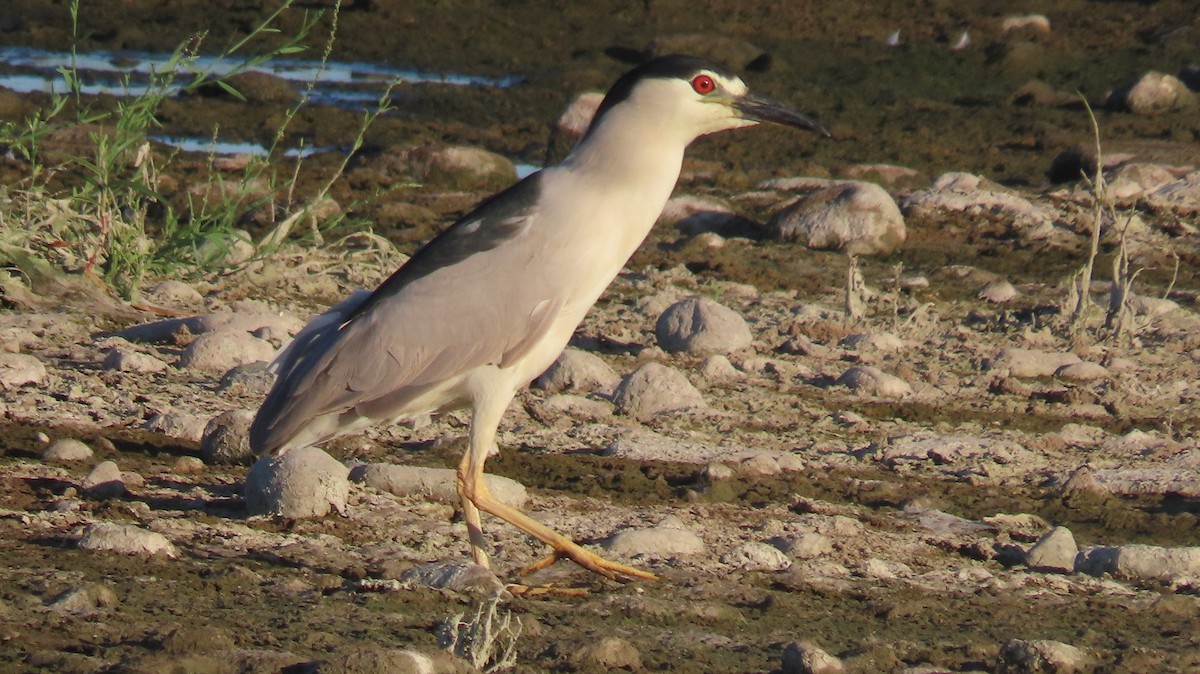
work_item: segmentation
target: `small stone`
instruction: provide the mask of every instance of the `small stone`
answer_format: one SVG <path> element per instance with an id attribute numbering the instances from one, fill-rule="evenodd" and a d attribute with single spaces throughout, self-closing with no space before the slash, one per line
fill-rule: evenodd
<path id="1" fill-rule="evenodd" d="M 412 568 L 403 573 L 400 579 L 403 582 L 434 589 L 444 589 L 456 592 L 486 594 L 494 594 L 504 589 L 504 585 L 488 568 L 472 563 L 435 562 L 428 564 L 423 564 Z"/>
<path id="2" fill-rule="evenodd" d="M 211 374 L 222 374 L 235 367 L 259 361 L 272 361 L 276 350 L 269 342 L 255 337 L 241 330 L 221 329 L 199 335 L 183 352 L 176 365 Z"/>
<path id="3" fill-rule="evenodd" d="M 1070 573 L 1074 572 L 1078 548 L 1070 530 L 1065 527 L 1055 527 L 1038 541 L 1028 552 L 1026 556 L 1026 565 L 1032 569 L 1037 570 Z"/>
<path id="4" fill-rule="evenodd" d="M 700 372 L 705 379 L 712 383 L 722 383 L 735 381 L 741 377 L 741 373 L 736 369 L 725 355 L 719 354 L 715 354 L 706 358 L 701 367 Z"/>
<path id="5" fill-rule="evenodd" d="M 263 361 L 256 361 L 251 363 L 236 366 L 226 372 L 222 377 L 217 387 L 217 391 L 248 396 L 265 397 L 272 387 L 276 378 L 268 369 L 269 362 Z M 258 329 L 256 333 L 271 330 L 265 327 Z"/>
<path id="6" fill-rule="evenodd" d="M 990 303 L 1000 304 L 1009 302 L 1017 298 L 1020 294 L 1012 284 L 1005 280 L 998 280 L 987 284 L 978 294 L 979 298 Z"/>
<path id="7" fill-rule="evenodd" d="M 345 514 L 349 491 L 348 468 L 323 451 L 312 446 L 288 451 L 279 456 L 265 457 L 252 466 L 246 477 L 244 495 L 249 515 L 266 514 L 296 519 L 326 516 L 332 508 Z"/>
<path id="8" fill-rule="evenodd" d="M 776 213 L 768 223 L 768 228 L 779 238 L 786 241 L 798 240 L 806 244 L 810 249 L 843 251 L 853 255 L 888 254 L 905 241 L 907 234 L 904 219 L 899 208 L 888 192 L 874 183 L 846 181 L 817 191 L 803 197 Z"/>
<path id="9" fill-rule="evenodd" d="M 198 443 L 203 439 L 207 421 L 195 415 L 183 413 L 169 412 L 152 416 L 142 427 L 147 430 L 159 433 L 169 437 L 193 443 Z"/>
<path id="10" fill-rule="evenodd" d="M 393 464 L 371 463 L 356 466 L 350 474 L 350 480 L 402 497 L 414 496 L 441 503 L 458 504 L 460 500 L 456 489 L 456 473 L 454 469 L 411 466 Z M 504 504 L 518 509 L 523 507 L 527 499 L 526 486 L 509 478 L 485 473 L 484 480 L 491 495 Z"/>
<path id="11" fill-rule="evenodd" d="M 1187 576 L 1200 576 L 1200 547 L 1179 547 L 1171 548 L 1137 544 L 1120 546 L 1117 551 L 1113 573 L 1118 577 L 1133 580 L 1168 582 L 1178 577 Z"/>
<path id="12" fill-rule="evenodd" d="M 91 583 L 81 586 L 71 588 L 54 599 L 49 606 L 50 610 L 58 614 L 73 615 L 89 615 L 95 613 L 100 609 L 114 607 L 119 604 L 119 600 L 111 585 L 99 583 Z"/>
<path id="13" fill-rule="evenodd" d="M 794 559 L 811 559 L 831 554 L 834 550 L 831 542 L 828 537 L 818 533 L 804 533 L 784 538 L 777 541 L 777 547 L 784 553 Z"/>
<path id="14" fill-rule="evenodd" d="M 608 671 L 614 669 L 637 671 L 643 669 L 639 651 L 626 640 L 616 637 L 603 637 L 597 640 L 579 646 L 572 651 L 569 660 L 578 668 L 588 670 Z"/>
<path id="15" fill-rule="evenodd" d="M 988 370 L 1007 370 L 1010 376 L 1021 378 L 1033 378 L 1050 376 L 1063 367 L 1081 362 L 1077 355 L 1067 352 L 1046 352 L 1015 348 L 1005 348 L 988 362 Z"/>
<path id="16" fill-rule="evenodd" d="M 108 551 L 120 554 L 143 556 L 162 555 L 173 560 L 179 556 L 178 550 L 161 534 L 130 525 L 102 522 L 88 526 L 78 544 L 79 548 L 92 551 Z"/>
<path id="17" fill-rule="evenodd" d="M 652 558 L 668 558 L 684 555 L 698 555 L 707 552 L 707 547 L 702 539 L 691 531 L 668 522 L 654 527 L 639 529 L 627 529 L 619 532 L 611 537 L 603 544 L 606 550 L 629 557 L 641 555 Z"/>
<path id="18" fill-rule="evenodd" d="M 1002 645 L 997 659 L 996 674 L 1070 674 L 1083 671 L 1090 661 L 1080 649 L 1064 643 L 1048 640 L 1027 640 L 1014 639 Z"/>
<path id="19" fill-rule="evenodd" d="M 178 280 L 166 280 L 153 285 L 144 292 L 150 299 L 158 303 L 170 306 L 197 306 L 203 303 L 203 296 L 191 286 Z"/>
<path id="20" fill-rule="evenodd" d="M 247 465 L 253 463 L 254 455 L 249 443 L 249 428 L 255 416 L 254 412 L 247 410 L 230 410 L 219 415 L 210 420 L 204 430 L 200 445 L 201 458 L 208 464 Z"/>
<path id="21" fill-rule="evenodd" d="M 1001 24 L 1001 32 L 1006 33 L 1017 30 L 1030 29 L 1037 33 L 1048 34 L 1051 32 L 1051 25 L 1049 20 L 1045 15 L 1037 14 L 1029 14 L 1027 15 L 1016 15 L 1005 17 Z"/>
<path id="22" fill-rule="evenodd" d="M 0 390 L 30 384 L 36 384 L 42 382 L 45 378 L 47 373 L 44 365 L 36 357 L 20 353 L 0 352 Z"/>
<path id="23" fill-rule="evenodd" d="M 643 422 L 660 413 L 707 407 L 703 397 L 680 371 L 655 362 L 650 362 L 643 365 L 622 380 L 614 392 L 613 401 L 619 411 Z"/>
<path id="24" fill-rule="evenodd" d="M 546 153 L 545 166 L 556 164 L 566 157 L 587 130 L 604 97 L 604 93 L 588 92 L 579 95 L 567 108 L 552 127 Z"/>
<path id="25" fill-rule="evenodd" d="M 125 494 L 126 488 L 120 469 L 114 461 L 103 461 L 95 466 L 85 478 L 82 484 L 86 496 L 93 499 L 101 500 L 113 498 L 119 498 Z"/>
<path id="26" fill-rule="evenodd" d="M 423 147 L 411 149 L 406 156 L 416 179 L 424 183 L 453 189 L 472 190 L 494 190 L 506 187 L 516 182 L 517 174 L 515 164 L 506 157 L 481 148 L 468 146 L 449 146 L 445 147 Z"/>
<path id="27" fill-rule="evenodd" d="M 903 397 L 912 393 L 911 387 L 903 380 L 871 366 L 856 366 L 849 369 L 838 378 L 835 383 L 868 395 L 893 398 Z"/>
<path id="28" fill-rule="evenodd" d="M 200 458 L 192 456 L 182 456 L 177 458 L 172 468 L 172 472 L 180 475 L 197 474 L 205 472 L 205 464 Z"/>
<path id="29" fill-rule="evenodd" d="M 747 571 L 779 571 L 787 569 L 792 563 L 785 553 L 774 547 L 765 543 L 757 542 L 747 542 L 721 556 L 720 561 L 731 566 Z"/>
<path id="30" fill-rule="evenodd" d="M 748 476 L 768 476 L 777 475 L 783 472 L 778 462 L 773 454 L 769 452 L 759 452 L 740 461 L 738 465 L 738 473 Z"/>
<path id="31" fill-rule="evenodd" d="M 116 371 L 142 373 L 152 373 L 164 371 L 168 367 L 167 363 L 153 356 L 128 349 L 118 347 L 110 350 L 101 365 L 102 369 Z"/>
<path id="32" fill-rule="evenodd" d="M 48 462 L 69 463 L 90 460 L 93 456 L 93 450 L 80 440 L 69 438 L 64 438 L 55 441 L 46 448 L 42 455 L 42 460 Z"/>
<path id="33" fill-rule="evenodd" d="M 620 381 L 620 377 L 607 362 L 595 354 L 575 348 L 567 348 L 546 371 L 535 380 L 535 385 L 551 393 L 557 393 L 566 391 L 580 393 L 590 393 L 599 390 L 609 391 Z"/>
<path id="34" fill-rule="evenodd" d="M 682 300 L 672 305 L 658 318 L 655 331 L 658 344 L 665 350 L 672 353 L 683 352 L 700 355 L 727 354 L 750 346 L 753 338 L 745 319 L 738 313 L 710 299 L 702 297 L 695 297 Z"/>
<path id="35" fill-rule="evenodd" d="M 838 674 L 846 670 L 841 660 L 813 644 L 806 642 L 792 642 L 786 647 L 783 653 L 780 674 Z"/>
<path id="36" fill-rule="evenodd" d="M 542 413 L 558 419 L 576 419 L 593 421 L 611 417 L 613 413 L 612 406 L 606 401 L 574 395 L 564 394 L 557 394 L 546 398 L 542 401 L 540 406 Z"/>
<path id="37" fill-rule="evenodd" d="M 1055 371 L 1055 376 L 1064 379 L 1076 381 L 1092 381 L 1109 378 L 1109 371 L 1101 365 L 1085 361 L 1064 366 Z"/>
<path id="38" fill-rule="evenodd" d="M 1197 98 L 1178 77 L 1150 70 L 1135 81 L 1125 84 L 1112 93 L 1109 99 L 1109 108 L 1125 110 L 1140 115 L 1155 115 L 1177 110 L 1187 110 L 1197 107 Z"/>

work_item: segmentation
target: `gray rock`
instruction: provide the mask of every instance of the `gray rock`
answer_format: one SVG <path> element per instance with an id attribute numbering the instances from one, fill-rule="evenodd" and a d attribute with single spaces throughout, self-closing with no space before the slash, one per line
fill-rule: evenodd
<path id="1" fill-rule="evenodd" d="M 1068 352 L 1047 352 L 1016 348 L 1005 348 L 988 362 L 987 369 L 997 371 L 1006 369 L 1010 376 L 1024 378 L 1048 377 L 1054 374 L 1061 368 L 1081 362 L 1078 356 Z"/>
<path id="2" fill-rule="evenodd" d="M 1200 547 L 1188 547 L 1168 548 L 1136 544 L 1119 546 L 1114 563 L 1113 573 L 1118 577 L 1132 580 L 1168 582 L 1180 576 L 1200 576 Z"/>
<path id="3" fill-rule="evenodd" d="M 775 546 L 783 553 L 794 559 L 811 559 L 831 554 L 834 550 L 831 541 L 827 536 L 817 533 L 802 533 L 797 535 L 785 537 L 774 541 Z"/>
<path id="4" fill-rule="evenodd" d="M 120 332 L 117 336 L 130 341 L 139 342 L 160 342 L 171 341 L 176 334 L 184 330 L 196 335 L 222 330 L 234 330 L 248 333 L 268 327 L 273 333 L 295 334 L 305 326 L 305 322 L 295 316 L 256 310 L 257 311 L 219 312 L 211 314 L 167 319 L 130 327 Z"/>
<path id="5" fill-rule="evenodd" d="M 836 380 L 837 384 L 868 395 L 883 397 L 903 397 L 912 393 L 911 387 L 903 380 L 871 366 L 856 366 L 850 368 Z"/>
<path id="6" fill-rule="evenodd" d="M 757 542 L 747 542 L 722 555 L 719 561 L 745 571 L 779 571 L 787 569 L 792 563 L 785 553 L 769 544 Z"/>
<path id="7" fill-rule="evenodd" d="M 688 195 L 682 195 L 669 200 L 659 218 L 659 224 L 672 225 L 683 234 L 689 236 L 696 236 L 707 233 L 729 236 L 733 236 L 754 230 L 756 226 L 748 220 L 735 214 L 730 206 L 723 201 L 707 197 Z"/>
<path id="8" fill-rule="evenodd" d="M 1180 179 L 1157 188 L 1145 195 L 1145 201 L 1154 209 L 1182 215 L 1194 215 L 1200 212 L 1200 171 L 1194 171 Z"/>
<path id="9" fill-rule="evenodd" d="M 609 671 L 615 669 L 637 671 L 643 669 L 639 651 L 629 642 L 618 637 L 603 637 L 577 646 L 572 649 L 568 659 L 576 668 L 588 671 Z"/>
<path id="10" fill-rule="evenodd" d="M 42 460 L 48 462 L 69 463 L 90 460 L 93 455 L 92 449 L 80 440 L 69 438 L 63 438 L 53 442 L 43 451 Z"/>
<path id="11" fill-rule="evenodd" d="M 1055 527 L 1033 545 L 1026 555 L 1026 565 L 1032 569 L 1065 573 L 1072 573 L 1075 569 L 1075 561 L 1079 551 L 1071 531 L 1065 527 Z"/>
<path id="12" fill-rule="evenodd" d="M 1027 640 L 1013 639 L 1003 645 L 1000 649 L 995 670 L 996 674 L 1070 674 L 1083 671 L 1090 663 L 1089 659 L 1083 651 L 1071 645 L 1051 640 Z"/>
<path id="13" fill-rule="evenodd" d="M 636 461 L 668 461 L 686 463 L 703 463 L 723 457 L 727 454 L 727 450 L 719 446 L 675 439 L 640 427 L 621 431 L 603 451 L 604 456 L 613 456 Z"/>
<path id="14" fill-rule="evenodd" d="M 256 414 L 252 411 L 239 409 L 225 412 L 211 419 L 205 427 L 200 444 L 201 457 L 207 464 L 238 465 L 249 465 L 253 462 L 254 456 L 249 443 L 249 428 Z"/>
<path id="15" fill-rule="evenodd" d="M 106 583 L 91 583 L 72 588 L 54 598 L 48 607 L 52 612 L 64 615 L 86 616 L 95 613 L 101 609 L 114 607 L 119 604 L 119 600 L 112 586 Z"/>
<path id="16" fill-rule="evenodd" d="M 110 349 L 101 365 L 102 369 L 126 372 L 147 373 L 161 372 L 167 369 L 168 364 L 153 356 L 128 349 L 119 347 Z"/>
<path id="17" fill-rule="evenodd" d="M 265 397 L 273 386 L 276 376 L 268 371 L 268 362 L 258 361 L 234 367 L 224 374 L 217 387 L 218 391 L 241 395 Z"/>
<path id="18" fill-rule="evenodd" d="M 403 497 L 412 496 L 443 503 L 458 504 L 460 500 L 456 488 L 456 471 L 452 469 L 373 463 L 356 466 L 350 473 L 350 479 L 368 486 Z M 503 504 L 522 509 L 528 498 L 525 486 L 515 480 L 497 475 L 485 474 L 484 480 L 490 493 Z"/>
<path id="19" fill-rule="evenodd" d="M 128 555 L 143 556 L 161 555 L 171 559 L 178 558 L 179 552 L 164 535 L 134 526 L 105 522 L 101 522 L 87 526 L 78 544 L 79 549 L 94 551 L 105 551 Z"/>
<path id="20" fill-rule="evenodd" d="M 979 298 L 990 303 L 1000 304 L 1009 302 L 1019 297 L 1019 293 L 1011 283 L 1005 280 L 999 280 L 987 284 L 978 294 Z"/>
<path id="21" fill-rule="evenodd" d="M 556 419 L 577 419 L 594 421 L 610 417 L 613 413 L 612 405 L 607 401 L 567 394 L 558 394 L 547 397 L 540 404 L 540 408 L 543 414 Z"/>
<path id="22" fill-rule="evenodd" d="M 171 412 L 155 415 L 142 424 L 144 429 L 189 442 L 198 443 L 202 440 L 208 423 L 202 418 L 192 414 Z"/>
<path id="23" fill-rule="evenodd" d="M 36 357 L 25 354 L 18 353 L 0 352 L 0 390 L 24 385 L 41 383 L 45 379 L 47 372 L 44 365 Z"/>
<path id="24" fill-rule="evenodd" d="M 1110 95 L 1108 102 L 1108 108 L 1128 111 L 1140 115 L 1155 115 L 1178 110 L 1189 110 L 1197 107 L 1197 98 L 1180 79 L 1175 76 L 1154 71 L 1148 71 L 1136 80 L 1121 86 Z"/>
<path id="25" fill-rule="evenodd" d="M 893 199 L 884 189 L 872 183 L 860 182 L 844 182 L 819 190 L 800 199 L 775 214 L 768 223 L 769 229 L 781 240 L 804 242 L 810 249 L 843 251 L 853 255 L 888 254 L 905 241 L 907 234 L 903 215 Z"/>
<path id="26" fill-rule="evenodd" d="M 941 175 L 928 190 L 916 191 L 904 196 L 900 205 L 904 214 L 910 217 L 916 215 L 935 218 L 947 212 L 962 213 L 973 215 L 989 214 L 1003 217 L 1015 227 L 1027 229 L 1051 225 L 1055 218 L 1055 212 L 1048 208 L 1034 203 L 1013 191 L 978 176 L 956 172 Z"/>
<path id="27" fill-rule="evenodd" d="M 205 266 L 235 266 L 248 261 L 257 253 L 252 236 L 244 230 L 238 229 L 232 229 L 227 232 L 208 236 L 196 247 L 195 254 L 198 263 Z M 231 191 L 241 188 L 236 183 L 232 183 L 226 187 Z"/>
<path id="28" fill-rule="evenodd" d="M 517 180 L 516 166 L 506 157 L 480 148 L 465 146 L 449 146 L 445 147 L 422 147 L 409 150 L 405 156 L 416 179 L 427 184 L 456 189 L 475 190 L 491 190 L 507 187 Z"/>
<path id="29" fill-rule="evenodd" d="M 736 369 L 725 355 L 719 354 L 714 354 L 705 359 L 700 369 L 700 372 L 708 382 L 716 384 L 732 382 L 736 381 L 741 378 L 741 373 Z"/>
<path id="30" fill-rule="evenodd" d="M 1106 368 L 1098 364 L 1085 361 L 1064 366 L 1055 371 L 1055 377 L 1076 381 L 1093 381 L 1108 378 L 1110 374 Z"/>
<path id="31" fill-rule="evenodd" d="M 160 304 L 175 306 L 197 306 L 203 303 L 203 296 L 191 286 L 181 281 L 175 280 L 164 280 L 146 289 L 144 293 L 148 298 Z"/>
<path id="32" fill-rule="evenodd" d="M 567 348 L 546 371 L 535 380 L 535 385 L 551 393 L 557 393 L 565 391 L 581 393 L 589 393 L 595 391 L 611 391 L 621 379 L 617 372 L 600 357 L 592 353 L 574 348 Z"/>
<path id="33" fill-rule="evenodd" d="M 402 574 L 400 581 L 414 585 L 436 589 L 443 589 L 465 593 L 494 594 L 504 589 L 504 585 L 490 569 L 473 563 L 434 562 L 413 567 Z"/>
<path id="34" fill-rule="evenodd" d="M 685 528 L 673 518 L 654 527 L 639 529 L 628 529 L 618 532 L 603 543 L 605 550 L 628 557 L 641 555 L 652 558 L 668 558 L 684 555 L 696 555 L 705 553 L 708 549 L 703 540 L 695 533 Z"/>
<path id="35" fill-rule="evenodd" d="M 656 324 L 656 337 L 659 345 L 665 350 L 672 353 L 683 352 L 699 355 L 727 354 L 750 346 L 753 338 L 745 319 L 738 313 L 710 299 L 702 297 L 693 297 L 676 302 L 660 315 Z"/>
<path id="36" fill-rule="evenodd" d="M 618 411 L 643 421 L 651 418 L 656 414 L 694 408 L 704 408 L 706 404 L 703 397 L 683 374 L 677 370 L 655 362 L 651 362 L 643 365 L 622 380 L 614 393 L 613 399 Z"/>
<path id="37" fill-rule="evenodd" d="M 176 365 L 211 374 L 222 374 L 237 366 L 259 361 L 272 361 L 276 350 L 270 343 L 239 330 L 223 329 L 199 335 L 183 352 Z"/>
<path id="38" fill-rule="evenodd" d="M 348 468 L 315 446 L 287 451 L 279 456 L 265 457 L 253 465 L 245 478 L 244 495 L 249 514 L 267 514 L 299 519 L 325 516 L 332 508 L 344 514 L 349 493 Z"/>
<path id="39" fill-rule="evenodd" d="M 114 498 L 119 498 L 125 494 L 126 488 L 120 469 L 114 461 L 103 461 L 95 466 L 83 480 L 82 485 L 85 494 L 90 498 L 100 500 Z"/>
<path id="40" fill-rule="evenodd" d="M 1106 172 L 1107 189 L 1110 196 L 1119 200 L 1136 199 L 1163 186 L 1175 181 L 1180 177 L 1174 169 L 1162 165 L 1138 162 L 1128 162 Z"/>
<path id="41" fill-rule="evenodd" d="M 385 648 L 372 645 L 360 645 L 342 649 L 327 659 L 307 663 L 302 667 L 282 667 L 274 663 L 262 663 L 251 671 L 302 671 L 308 674 L 473 674 L 479 671 L 463 660 L 448 653 L 435 652 L 429 654 L 414 650 Z"/>
<path id="42" fill-rule="evenodd" d="M 838 674 L 845 671 L 845 667 L 840 659 L 828 653 L 814 644 L 806 642 L 792 642 L 786 647 L 783 653 L 780 672 L 784 674 Z"/>

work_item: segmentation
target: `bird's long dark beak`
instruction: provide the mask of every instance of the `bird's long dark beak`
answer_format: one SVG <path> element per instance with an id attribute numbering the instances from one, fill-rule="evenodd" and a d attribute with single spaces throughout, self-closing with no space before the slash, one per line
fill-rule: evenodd
<path id="1" fill-rule="evenodd" d="M 772 100 L 747 94 L 733 100 L 733 107 L 739 111 L 743 117 L 760 122 L 768 122 L 810 130 L 825 137 L 832 136 L 827 130 L 813 119 Z"/>

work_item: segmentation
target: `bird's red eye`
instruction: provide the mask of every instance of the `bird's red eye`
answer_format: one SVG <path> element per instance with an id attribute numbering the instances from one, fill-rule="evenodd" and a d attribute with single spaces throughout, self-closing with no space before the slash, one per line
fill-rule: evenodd
<path id="1" fill-rule="evenodd" d="M 691 82 L 691 83 L 694 90 L 701 95 L 710 94 L 716 87 L 714 80 L 710 76 L 703 74 L 695 76 Z"/>

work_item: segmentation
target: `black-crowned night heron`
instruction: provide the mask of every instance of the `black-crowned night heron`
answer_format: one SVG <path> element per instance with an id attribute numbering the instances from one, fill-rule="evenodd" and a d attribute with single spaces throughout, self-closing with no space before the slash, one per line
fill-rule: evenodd
<path id="1" fill-rule="evenodd" d="M 651 230 L 678 180 L 685 148 L 699 136 L 769 121 L 829 134 L 813 120 L 773 102 L 751 95 L 739 77 L 708 61 L 683 55 L 652 59 L 622 76 L 608 92 L 587 132 L 564 161 L 532 175 L 488 200 L 427 244 L 371 294 L 360 292 L 309 323 L 271 365 L 278 378 L 250 428 L 250 444 L 257 454 L 284 452 L 381 423 L 463 406 L 471 407 L 469 446 L 457 470 L 457 484 L 475 562 L 489 566 L 479 511 L 496 515 L 550 546 L 554 554 L 530 568 L 542 568 L 563 556 L 609 579 L 654 579 L 655 575 L 604 559 L 491 496 L 483 480 L 485 459 L 494 450 L 499 421 L 518 390 L 549 367 L 564 349 L 579 323 Z"/>

